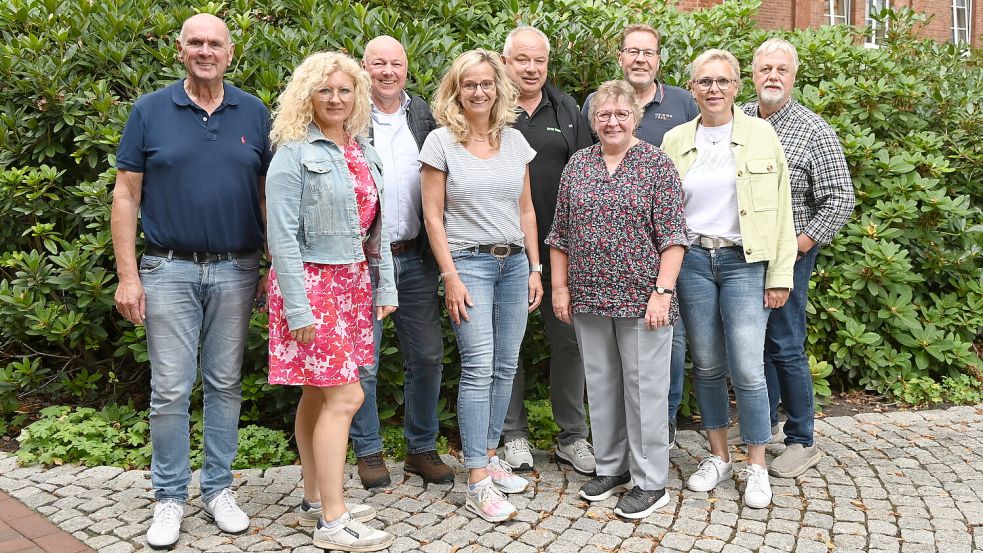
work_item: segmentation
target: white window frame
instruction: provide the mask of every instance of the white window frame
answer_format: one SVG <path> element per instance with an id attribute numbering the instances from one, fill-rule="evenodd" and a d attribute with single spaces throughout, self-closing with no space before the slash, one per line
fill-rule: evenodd
<path id="1" fill-rule="evenodd" d="M 969 44 L 972 39 L 971 29 L 972 27 L 972 4 L 971 0 L 962 0 L 963 6 L 957 6 L 958 0 L 952 0 L 952 21 L 953 43 L 958 44 Z M 959 10 L 964 10 L 966 24 L 966 28 L 956 28 L 957 14 Z"/>
<path id="2" fill-rule="evenodd" d="M 864 47 L 877 48 L 881 47 L 877 41 L 877 37 L 879 29 L 879 23 L 871 18 L 871 2 L 880 4 L 875 11 L 879 12 L 884 9 L 891 9 L 891 4 L 890 0 L 867 0 L 865 10 L 865 24 L 871 28 L 871 34 L 866 36 L 864 40 Z"/>
<path id="3" fill-rule="evenodd" d="M 829 25 L 849 25 L 851 20 L 852 4 L 851 0 L 843 0 L 845 10 L 842 15 L 835 13 L 835 5 L 837 0 L 827 0 L 827 10 L 825 16 L 827 19 Z"/>

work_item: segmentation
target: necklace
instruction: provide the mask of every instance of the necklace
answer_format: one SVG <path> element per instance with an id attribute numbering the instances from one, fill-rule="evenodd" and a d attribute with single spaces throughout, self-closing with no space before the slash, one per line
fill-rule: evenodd
<path id="1" fill-rule="evenodd" d="M 703 139 L 715 146 L 727 139 L 729 140 L 730 137 L 731 125 L 726 125 L 718 127 L 713 127 L 714 131 L 712 132 L 706 127 L 702 125 L 699 126 L 699 131 Z M 716 135 L 716 139 L 712 138 Z"/>
<path id="2" fill-rule="evenodd" d="M 473 141 L 480 142 L 486 142 L 490 139 L 488 137 L 482 138 L 475 137 L 474 135 L 470 135 L 469 139 Z"/>

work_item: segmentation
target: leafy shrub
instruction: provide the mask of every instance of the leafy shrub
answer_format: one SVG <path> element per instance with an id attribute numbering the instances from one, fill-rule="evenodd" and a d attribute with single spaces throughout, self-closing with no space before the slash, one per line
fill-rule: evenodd
<path id="1" fill-rule="evenodd" d="M 980 360 L 971 348 L 983 324 L 983 287 L 981 271 L 983 172 L 983 116 L 978 93 L 983 87 L 980 52 L 915 37 L 925 18 L 901 10 L 889 13 L 884 48 L 868 49 L 858 45 L 859 30 L 841 26 L 784 32 L 798 47 L 801 59 L 796 98 L 831 122 L 842 140 L 857 190 L 858 208 L 848 225 L 818 259 L 811 297 L 807 353 L 833 369 L 824 380 L 841 388 L 857 386 L 906 401 L 937 396 L 905 392 L 930 381 L 968 401 L 981 386 Z M 0 293 L 0 412 L 8 415 L 30 399 L 95 404 L 145 396 L 149 377 L 143 331 L 113 311 L 115 280 L 109 225 L 114 155 L 129 109 L 138 95 L 168 84 L 184 72 L 175 56 L 174 35 L 193 8 L 172 0 L 115 2 L 12 0 L 0 14 L 0 219 Z M 506 33 L 519 22 L 537 25 L 552 38 L 551 76 L 559 87 L 582 99 L 603 80 L 621 76 L 615 58 L 619 30 L 628 22 L 645 21 L 663 29 L 662 73 L 670 85 L 687 81 L 686 63 L 711 46 L 729 48 L 742 62 L 747 78 L 753 48 L 777 32 L 758 30 L 754 18 L 761 0 L 733 1 L 692 13 L 679 13 L 668 2 L 579 0 L 442 0 L 342 0 L 328 4 L 311 0 L 231 0 L 198 5 L 229 20 L 237 50 L 227 78 L 272 106 L 292 69 L 307 53 L 340 48 L 359 56 L 368 37 L 390 33 L 407 46 L 411 92 L 432 98 L 439 78 L 457 53 L 475 46 L 501 47 Z M 266 384 L 265 314 L 255 315 L 243 371 L 245 422 L 288 421 L 296 404 L 297 389 Z M 403 404 L 401 358 L 391 325 L 386 325 L 378 400 L 384 420 L 398 425 Z M 538 376 L 549 354 L 534 316 L 524 352 L 529 400 L 545 398 L 547 385 Z M 440 416 L 444 428 L 453 428 L 459 367 L 453 337 L 445 322 L 445 369 Z M 738 100 L 750 99 L 754 92 L 747 79 Z"/>

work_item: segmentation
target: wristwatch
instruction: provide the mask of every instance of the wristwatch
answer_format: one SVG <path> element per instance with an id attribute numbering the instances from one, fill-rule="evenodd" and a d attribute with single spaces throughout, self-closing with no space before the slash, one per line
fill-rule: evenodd
<path id="1" fill-rule="evenodd" d="M 664 295 L 664 294 L 673 295 L 674 293 L 674 289 L 670 288 L 665 288 L 660 286 L 656 286 L 655 291 L 657 294 Z"/>
<path id="2" fill-rule="evenodd" d="M 543 264 L 537 264 L 535 265 L 530 265 L 530 272 L 535 272 L 542 273 L 543 271 Z"/>

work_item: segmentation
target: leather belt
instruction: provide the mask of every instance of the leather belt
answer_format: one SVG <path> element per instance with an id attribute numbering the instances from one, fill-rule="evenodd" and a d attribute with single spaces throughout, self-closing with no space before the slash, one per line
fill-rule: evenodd
<path id="1" fill-rule="evenodd" d="M 415 249 L 417 245 L 417 241 L 415 238 L 409 240 L 393 242 L 390 244 L 391 248 L 391 252 L 393 256 L 396 256 Z"/>
<path id="2" fill-rule="evenodd" d="M 701 235 L 694 244 L 698 245 L 704 248 L 714 250 L 729 247 L 740 247 L 740 244 L 726 239 L 713 237 L 703 236 Z"/>
<path id="3" fill-rule="evenodd" d="M 481 245 L 477 246 L 477 253 L 486 253 L 498 258 L 503 258 L 520 253 L 524 252 L 524 247 L 512 244 L 507 244 L 502 243 L 498 244 Z"/>
<path id="4" fill-rule="evenodd" d="M 189 261 L 196 263 L 207 263 L 219 261 L 230 260 L 237 258 L 256 254 L 258 250 L 244 250 L 232 252 L 199 252 L 171 250 L 148 245 L 144 249 L 144 254 L 159 257 Z"/>

